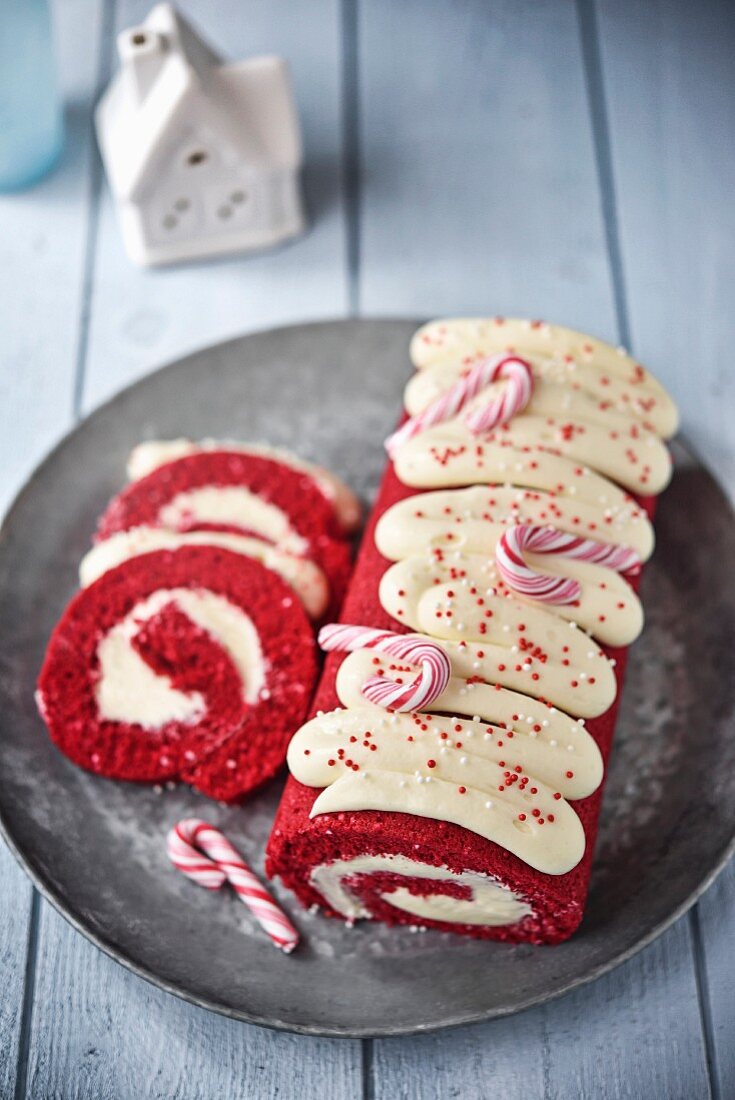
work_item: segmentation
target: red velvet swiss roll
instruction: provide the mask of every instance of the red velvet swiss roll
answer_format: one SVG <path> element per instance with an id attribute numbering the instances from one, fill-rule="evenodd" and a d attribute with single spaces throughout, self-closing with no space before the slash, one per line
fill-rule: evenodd
<path id="1" fill-rule="evenodd" d="M 447 893 L 460 898 L 468 897 L 468 888 L 447 880 L 431 881 L 379 872 L 350 876 L 350 891 L 361 899 L 374 917 L 390 924 L 422 925 L 484 939 L 551 944 L 562 941 L 573 933 L 582 918 L 589 882 L 603 792 L 602 784 L 591 796 L 571 803 L 582 823 L 587 841 L 583 858 L 570 872 L 556 876 L 537 871 L 504 848 L 455 824 L 403 813 L 364 810 L 321 814 L 312 819 L 308 815 L 320 791 L 303 785 L 291 777 L 288 781 L 268 844 L 267 873 L 281 878 L 305 906 L 320 905 L 329 916 L 336 916 L 308 879 L 314 866 L 364 855 L 399 855 L 422 864 L 446 867 L 458 874 L 469 870 L 494 877 L 530 903 L 534 913 L 515 924 L 500 926 L 448 923 L 417 917 L 390 904 L 390 891 L 400 886 L 415 894 Z M 379 554 L 373 536 L 378 519 L 394 503 L 416 493 L 400 483 L 389 465 L 367 529 L 342 612 L 341 621 L 405 633 L 405 629 L 383 610 L 377 597 L 380 578 L 391 563 Z M 604 715 L 586 721 L 586 728 L 597 743 L 607 765 L 620 700 L 627 650 L 604 649 L 605 654 L 616 659 L 618 691 L 615 703 Z M 333 653 L 328 656 L 312 710 L 329 711 L 340 705 L 335 692 L 335 676 L 345 654 Z M 653 500 L 640 501 L 651 515 Z"/>
<path id="2" fill-rule="evenodd" d="M 110 778 L 148 782 L 182 779 L 219 801 L 238 800 L 273 776 L 283 764 L 288 739 L 306 716 L 318 670 L 312 628 L 294 592 L 279 576 L 253 560 L 220 548 L 191 547 L 146 554 L 129 560 L 106 573 L 73 598 L 51 636 L 38 684 L 38 704 L 54 742 L 75 764 Z M 139 708 L 163 690 L 165 706 L 171 707 L 171 693 L 182 714 L 157 724 L 101 715 L 99 699 L 102 677 L 100 646 L 107 639 L 111 673 L 105 684 L 114 683 L 116 668 L 131 661 L 151 690 L 131 691 L 129 680 L 115 698 L 124 707 Z M 256 637 L 245 683 L 235 655 L 242 636 Z M 213 626 L 202 624 L 208 597 L 214 597 Z M 124 515 L 124 504 L 110 514 Z"/>

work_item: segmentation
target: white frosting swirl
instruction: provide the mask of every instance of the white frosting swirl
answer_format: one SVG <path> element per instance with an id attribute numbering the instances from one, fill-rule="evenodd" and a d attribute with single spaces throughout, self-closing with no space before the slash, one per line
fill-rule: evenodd
<path id="1" fill-rule="evenodd" d="M 100 717 L 106 720 L 136 724 L 155 730 L 169 722 L 194 722 L 204 714 L 205 701 L 199 692 L 185 693 L 174 688 L 169 678 L 155 672 L 132 646 L 132 641 L 143 625 L 171 604 L 184 613 L 195 626 L 211 635 L 230 657 L 241 679 L 244 702 L 251 703 L 258 699 L 265 686 L 265 668 L 258 635 L 251 619 L 239 608 L 220 595 L 205 590 L 176 588 L 158 590 L 139 603 L 100 639 L 97 649 L 99 676 L 95 690 Z"/>
<path id="2" fill-rule="evenodd" d="M 503 485 L 440 490 L 410 497 L 396 503 L 381 516 L 375 531 L 376 546 L 385 557 L 396 561 L 430 549 L 460 550 L 489 556 L 506 528 L 520 523 L 551 524 L 562 531 L 634 549 L 642 560 L 647 560 L 652 552 L 654 542 L 652 526 L 642 510 L 631 501 L 616 496 L 593 502 L 578 499 L 576 494 L 565 495 Z"/>

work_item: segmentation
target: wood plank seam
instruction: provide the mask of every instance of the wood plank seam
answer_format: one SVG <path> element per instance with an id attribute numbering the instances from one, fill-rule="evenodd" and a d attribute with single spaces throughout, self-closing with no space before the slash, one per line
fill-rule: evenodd
<path id="1" fill-rule="evenodd" d="M 619 339 L 626 348 L 630 349 L 631 335 L 619 231 L 609 123 L 599 39 L 599 30 L 594 0 L 576 0 L 582 59 L 591 121 L 595 160 L 600 192 L 602 217 L 608 256 Z"/>
<path id="2" fill-rule="evenodd" d="M 374 1054 L 374 1040 L 370 1039 L 363 1039 L 361 1043 L 361 1054 L 362 1058 L 361 1067 L 362 1091 L 362 1100 L 375 1100 Z"/>
<path id="3" fill-rule="evenodd" d="M 27 1083 L 33 1008 L 35 994 L 40 918 L 40 895 L 34 886 L 32 891 L 24 983 L 23 1001 L 21 1009 L 21 1020 L 14 1095 L 15 1100 L 25 1100 L 27 1093 Z"/>
<path id="4" fill-rule="evenodd" d="M 359 315 L 359 282 L 361 222 L 360 215 L 361 162 L 359 116 L 358 19 L 356 0 L 341 0 L 340 12 L 342 61 L 342 106 L 343 180 L 345 203 L 346 233 L 346 258 L 349 316 Z"/>
<path id="5" fill-rule="evenodd" d="M 721 1100 L 722 1094 L 714 1033 L 712 1006 L 709 989 L 709 982 L 706 965 L 705 954 L 698 902 L 690 911 L 687 918 L 689 924 L 693 951 L 696 987 L 700 1013 L 702 1032 L 710 1090 L 712 1100 Z"/>

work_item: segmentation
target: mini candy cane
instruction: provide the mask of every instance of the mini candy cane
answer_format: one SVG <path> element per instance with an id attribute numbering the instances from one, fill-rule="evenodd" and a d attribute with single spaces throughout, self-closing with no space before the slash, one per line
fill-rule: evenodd
<path id="1" fill-rule="evenodd" d="M 286 953 L 290 953 L 299 941 L 298 933 L 289 920 L 231 844 L 219 830 L 200 819 L 191 818 L 180 821 L 169 833 L 167 839 L 167 853 L 175 867 L 198 884 L 208 889 L 217 890 L 228 880 L 240 898 L 250 909 L 274 943 Z"/>
<path id="2" fill-rule="evenodd" d="M 351 625 L 328 624 L 319 631 L 318 642 L 324 650 L 353 651 L 365 648 L 372 648 L 418 665 L 421 670 L 417 678 L 407 685 L 397 683 L 390 678 L 375 676 L 368 679 L 362 688 L 362 693 L 369 701 L 394 711 L 409 712 L 428 706 L 446 689 L 451 673 L 451 665 L 447 654 L 440 646 L 417 635 L 403 635 L 392 632 Z"/>
<path id="3" fill-rule="evenodd" d="M 495 553 L 496 565 L 505 583 L 516 592 L 538 601 L 556 604 L 569 604 L 578 599 L 582 588 L 577 580 L 540 573 L 528 566 L 523 557 L 524 551 L 555 554 L 596 563 L 622 573 L 634 571 L 640 566 L 640 560 L 635 551 L 564 533 L 551 526 L 516 525 L 509 529 L 499 538 Z"/>
<path id="4" fill-rule="evenodd" d="M 443 422 L 458 414 L 475 396 L 492 383 L 501 379 L 507 379 L 508 385 L 503 393 L 469 415 L 466 422 L 473 434 L 479 434 L 509 420 L 523 409 L 530 399 L 533 388 L 533 377 L 530 363 L 515 356 L 506 355 L 483 360 L 473 367 L 451 387 L 419 413 L 409 419 L 384 442 L 391 459 L 402 445 L 419 433 L 435 424 Z"/>

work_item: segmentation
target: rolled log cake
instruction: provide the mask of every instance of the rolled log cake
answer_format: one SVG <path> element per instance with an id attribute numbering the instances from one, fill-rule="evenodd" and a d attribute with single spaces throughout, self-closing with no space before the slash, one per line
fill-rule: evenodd
<path id="1" fill-rule="evenodd" d="M 677 410 L 661 386 L 623 351 L 562 327 L 500 319 L 440 321 L 418 330 L 410 349 L 417 372 L 406 387 L 406 419 L 387 443 L 391 456 L 344 604 L 341 628 L 327 628 L 324 644 L 351 650 L 328 655 L 312 714 L 288 747 L 290 775 L 268 845 L 268 874 L 280 876 L 303 903 L 349 921 L 369 918 L 502 940 L 553 943 L 567 938 L 582 920 L 605 778 L 629 646 L 643 626 L 637 591 L 641 565 L 653 552 L 652 505 L 672 471 L 665 440 L 677 429 Z M 446 663 L 446 675 L 431 669 L 430 654 Z"/>

